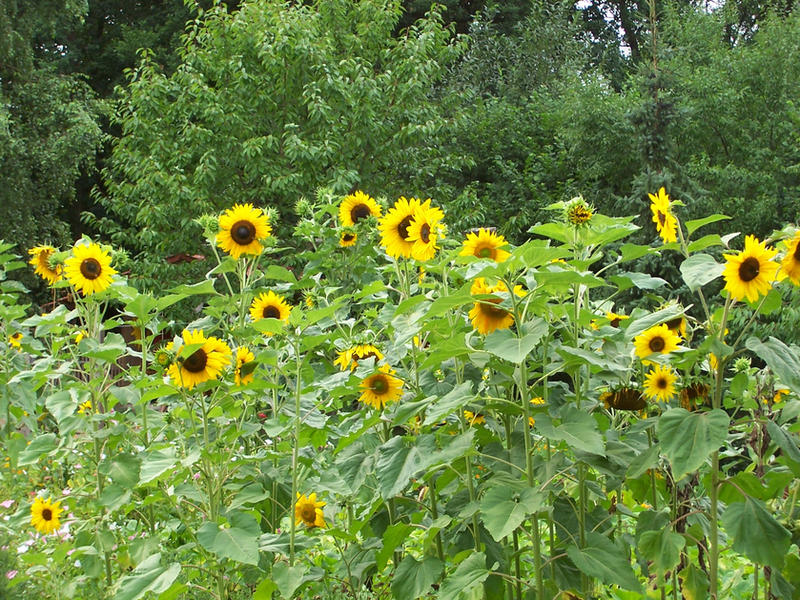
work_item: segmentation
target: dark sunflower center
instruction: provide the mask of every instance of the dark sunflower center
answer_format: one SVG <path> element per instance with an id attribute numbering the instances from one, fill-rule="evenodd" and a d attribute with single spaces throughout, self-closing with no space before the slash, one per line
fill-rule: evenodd
<path id="1" fill-rule="evenodd" d="M 80 271 L 83 277 L 89 280 L 93 280 L 97 278 L 101 275 L 102 268 L 99 262 L 93 258 L 86 258 L 81 262 Z"/>
<path id="2" fill-rule="evenodd" d="M 678 317 L 676 318 L 665 322 L 665 323 L 670 330 L 675 330 L 679 329 L 682 322 L 682 317 Z"/>
<path id="3" fill-rule="evenodd" d="M 426 244 L 430 243 L 430 235 L 431 229 L 430 225 L 426 223 L 421 226 L 420 231 L 420 239 Z"/>
<path id="4" fill-rule="evenodd" d="M 793 254 L 793 258 L 798 261 L 800 261 L 800 243 L 798 243 Z"/>
<path id="5" fill-rule="evenodd" d="M 654 353 L 663 351 L 666 345 L 665 341 L 662 337 L 658 336 L 651 339 L 649 343 L 649 349 Z"/>
<path id="6" fill-rule="evenodd" d="M 481 258 L 494 258 L 494 250 L 489 247 L 483 247 L 478 250 L 476 255 Z"/>
<path id="7" fill-rule="evenodd" d="M 358 360 L 365 360 L 370 358 L 374 358 L 378 361 L 378 357 L 375 352 L 371 351 L 368 352 L 362 355 L 356 355 L 355 354 L 354 359 L 357 363 Z"/>
<path id="8" fill-rule="evenodd" d="M 756 278 L 759 274 L 760 270 L 760 264 L 757 258 L 751 256 L 745 259 L 741 264 L 739 268 L 739 276 L 742 281 L 749 282 Z"/>
<path id="9" fill-rule="evenodd" d="M 51 509 L 47 508 L 44 508 L 41 514 L 42 518 L 46 521 L 48 521 L 52 520 L 53 515 Z"/>
<path id="10" fill-rule="evenodd" d="M 479 305 L 482 312 L 489 317 L 498 319 L 503 318 L 508 314 L 507 310 L 495 306 L 493 306 L 501 301 L 498 300 L 488 300 L 492 305 L 484 303 L 482 303 Z"/>
<path id="11" fill-rule="evenodd" d="M 658 378 L 656 381 L 656 387 L 663 390 L 667 388 L 668 387 L 668 383 L 666 379 L 666 378 L 661 377 L 663 378 Z"/>
<path id="12" fill-rule="evenodd" d="M 620 318 L 616 317 L 610 320 L 609 325 L 613 327 L 619 327 L 620 322 Z"/>
<path id="13" fill-rule="evenodd" d="M 665 225 L 666 221 L 666 214 L 661 211 L 657 211 L 657 217 L 659 222 L 662 227 Z"/>
<path id="14" fill-rule="evenodd" d="M 342 236 L 342 240 L 345 242 L 349 242 L 355 239 L 355 234 L 347 233 L 346 233 Z"/>
<path id="15" fill-rule="evenodd" d="M 192 373 L 198 373 L 203 371 L 206 366 L 208 357 L 205 351 L 201 348 L 196 351 L 183 361 L 183 368 Z"/>
<path id="16" fill-rule="evenodd" d="M 256 234 L 256 229 L 253 223 L 246 220 L 242 220 L 235 223 L 231 228 L 231 237 L 236 244 L 243 245 L 247 245 L 254 241 Z"/>
<path id="17" fill-rule="evenodd" d="M 387 392 L 389 388 L 389 384 L 385 377 L 381 376 L 375 378 L 371 383 L 371 389 L 374 393 L 379 394 L 383 394 Z"/>
<path id="18" fill-rule="evenodd" d="M 316 514 L 315 507 L 310 503 L 304 505 L 301 511 L 301 516 L 304 522 L 311 523 L 315 522 L 316 518 Z"/>
<path id="19" fill-rule="evenodd" d="M 359 204 L 352 208 L 350 214 L 351 218 L 354 223 L 358 222 L 358 221 L 368 217 L 371 213 L 371 212 L 368 206 L 364 204 Z"/>
<path id="20" fill-rule="evenodd" d="M 412 220 L 412 216 L 406 216 L 397 226 L 397 231 L 401 238 L 405 241 L 407 241 L 408 233 L 408 228 Z"/>
<path id="21" fill-rule="evenodd" d="M 264 307 L 262 314 L 263 318 L 271 318 L 280 319 L 280 311 L 277 306 L 272 305 Z"/>

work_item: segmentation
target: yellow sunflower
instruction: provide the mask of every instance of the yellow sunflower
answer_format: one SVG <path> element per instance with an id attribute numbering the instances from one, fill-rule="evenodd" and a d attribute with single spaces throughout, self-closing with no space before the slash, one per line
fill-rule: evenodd
<path id="1" fill-rule="evenodd" d="M 485 418 L 483 414 L 466 410 L 465 409 L 463 413 L 467 423 L 471 426 L 481 424 L 485 424 Z"/>
<path id="2" fill-rule="evenodd" d="M 634 338 L 635 353 L 643 360 L 652 354 L 666 354 L 672 352 L 678 348 L 680 339 L 676 333 L 668 328 L 665 323 L 650 328 Z M 647 361 L 643 361 L 647 365 Z"/>
<path id="3" fill-rule="evenodd" d="M 65 274 L 70 284 L 84 296 L 88 296 L 105 290 L 112 284 L 112 276 L 118 272 L 111 267 L 111 255 L 95 243 L 78 243 L 73 248 L 71 256 L 65 260 L 64 268 Z"/>
<path id="4" fill-rule="evenodd" d="M 34 526 L 36 530 L 45 535 L 57 530 L 61 527 L 59 516 L 63 509 L 59 506 L 61 501 L 52 502 L 52 497 L 45 500 L 37 496 L 31 508 L 31 519 L 30 524 Z"/>
<path id="5" fill-rule="evenodd" d="M 694 382 L 682 388 L 679 398 L 681 407 L 687 410 L 692 411 L 696 410 L 698 406 L 703 405 L 708 397 L 710 389 L 708 385 L 701 382 Z"/>
<path id="6" fill-rule="evenodd" d="M 687 324 L 686 320 L 682 315 L 673 319 L 666 321 L 665 323 L 669 329 L 681 337 L 686 338 Z"/>
<path id="7" fill-rule="evenodd" d="M 430 206 L 430 200 L 426 200 L 414 213 L 412 220 L 408 228 L 408 241 L 413 242 L 412 253 L 413 258 L 420 261 L 426 261 L 433 258 L 438 248 L 436 240 L 444 234 L 444 226 L 440 223 L 444 216 L 440 208 Z"/>
<path id="8" fill-rule="evenodd" d="M 10 346 L 14 347 L 17 351 L 21 351 L 21 340 L 23 336 L 22 332 L 17 332 L 8 337 L 8 342 Z"/>
<path id="9" fill-rule="evenodd" d="M 357 234 L 353 232 L 346 231 L 341 233 L 339 243 L 340 247 L 350 247 L 355 245 L 357 240 Z"/>
<path id="10" fill-rule="evenodd" d="M 250 314 L 254 322 L 266 318 L 272 318 L 277 319 L 286 323 L 288 321 L 292 307 L 288 304 L 283 296 L 277 294 L 270 290 L 266 293 L 262 293 L 253 300 L 250 307 Z"/>
<path id="11" fill-rule="evenodd" d="M 656 195 L 652 194 L 648 194 L 651 201 L 652 220 L 657 225 L 657 230 L 662 239 L 666 243 L 677 241 L 676 231 L 677 229 L 677 220 L 672 214 L 670 209 L 671 203 L 669 197 L 666 193 L 665 188 L 661 187 Z"/>
<path id="12" fill-rule="evenodd" d="M 514 323 L 514 316 L 507 310 L 498 306 L 501 302 L 501 298 L 492 298 L 490 299 L 483 299 L 475 303 L 469 314 L 473 326 L 480 334 L 487 334 L 499 329 L 507 329 Z M 471 295 L 493 294 L 499 292 L 508 292 L 507 286 L 501 281 L 492 286 L 488 285 L 484 278 L 477 278 L 473 283 L 470 290 Z M 514 290 L 517 296 L 524 296 L 521 286 L 516 286 Z"/>
<path id="13" fill-rule="evenodd" d="M 591 220 L 593 213 L 593 207 L 587 203 L 582 196 L 577 196 L 570 201 L 565 210 L 565 218 L 568 223 L 577 227 L 583 225 Z"/>
<path id="14" fill-rule="evenodd" d="M 245 346 L 237 348 L 235 356 L 234 379 L 236 386 L 242 386 L 248 384 L 254 380 L 255 358 L 254 353 Z"/>
<path id="15" fill-rule="evenodd" d="M 382 365 L 377 372 L 363 379 L 360 384 L 361 393 L 359 400 L 364 403 L 371 406 L 376 410 L 380 410 L 388 403 L 396 401 L 403 395 L 403 381 L 394 376 L 394 371 L 387 365 Z"/>
<path id="16" fill-rule="evenodd" d="M 755 236 L 749 235 L 745 238 L 744 250 L 736 254 L 727 254 L 723 255 L 727 262 L 723 272 L 723 276 L 726 282 L 725 288 L 737 301 L 746 298 L 751 302 L 756 301 L 760 296 L 769 292 L 780 266 L 771 260 L 777 253 L 776 249 L 767 248 L 765 242 L 760 242 Z"/>
<path id="17" fill-rule="evenodd" d="M 87 400 L 78 406 L 77 413 L 81 415 L 91 413 L 92 409 L 92 404 L 91 400 Z"/>
<path id="18" fill-rule="evenodd" d="M 349 369 L 354 370 L 358 365 L 358 361 L 373 357 L 377 361 L 381 360 L 385 357 L 376 346 L 369 344 L 359 344 L 343 351 L 337 353 L 337 359 L 333 361 L 335 365 L 339 365 L 342 371 Z"/>
<path id="19" fill-rule="evenodd" d="M 618 389 L 602 393 L 598 399 L 604 404 L 607 409 L 612 409 L 626 411 L 634 411 L 643 410 L 647 405 L 645 398 L 638 389 L 627 387 L 623 387 Z"/>
<path id="20" fill-rule="evenodd" d="M 511 254 L 501 248 L 508 244 L 503 235 L 497 235 L 493 229 L 480 228 L 477 232 L 468 232 L 466 238 L 463 243 L 463 247 L 460 253 L 461 256 L 474 256 L 480 258 L 490 259 L 496 262 L 504 262 Z"/>
<path id="21" fill-rule="evenodd" d="M 357 191 L 352 194 L 345 197 L 342 202 L 339 208 L 339 219 L 343 226 L 350 227 L 354 225 L 359 221 L 367 218 L 372 215 L 377 218 L 381 218 L 381 208 L 373 198 L 361 191 Z"/>
<path id="22" fill-rule="evenodd" d="M 34 268 L 35 273 L 43 278 L 51 285 L 56 283 L 62 279 L 62 265 L 50 266 L 50 257 L 55 253 L 55 248 L 48 246 L 37 246 L 28 250 L 28 252 L 32 257 L 29 262 Z"/>
<path id="23" fill-rule="evenodd" d="M 167 371 L 175 384 L 190 390 L 196 385 L 206 381 L 218 378 L 223 368 L 230 363 L 231 351 L 226 343 L 213 336 L 206 338 L 202 330 L 184 330 L 182 334 L 183 342 L 185 346 L 201 344 L 203 345 L 186 358 L 177 358 L 169 367 Z"/>
<path id="24" fill-rule="evenodd" d="M 411 257 L 414 243 L 408 239 L 409 228 L 413 219 L 415 211 L 421 206 L 420 200 L 412 197 L 409 201 L 404 197 L 400 197 L 395 204 L 379 222 L 379 229 L 381 233 L 381 244 L 385 249 L 388 255 L 394 258 L 402 257 L 407 258 Z"/>
<path id="25" fill-rule="evenodd" d="M 798 230 L 792 239 L 784 242 L 786 246 L 786 252 L 781 262 L 781 274 L 789 278 L 794 285 L 800 285 L 800 230 Z"/>
<path id="26" fill-rule="evenodd" d="M 303 522 L 308 528 L 319 527 L 326 527 L 323 512 L 321 507 L 326 506 L 325 502 L 318 502 L 316 498 L 316 493 L 311 493 L 307 498 L 305 494 L 298 493 L 295 508 L 295 524 L 299 525 Z"/>
<path id="27" fill-rule="evenodd" d="M 671 367 L 664 367 L 657 365 L 645 376 L 644 387 L 644 393 L 649 399 L 664 402 L 668 402 L 675 394 L 675 384 L 677 377 Z"/>
<path id="28" fill-rule="evenodd" d="M 272 230 L 269 221 L 269 217 L 259 208 L 254 208 L 251 204 L 236 204 L 219 216 L 219 231 L 216 237 L 217 246 L 221 248 L 235 259 L 239 259 L 242 254 L 248 254 L 257 255 L 261 253 L 263 248 L 260 241 L 270 236 Z"/>
<path id="29" fill-rule="evenodd" d="M 625 315 L 618 314 L 610 311 L 605 312 L 605 318 L 609 320 L 609 325 L 613 327 L 618 328 L 622 320 L 626 320 L 630 318 L 629 316 Z"/>

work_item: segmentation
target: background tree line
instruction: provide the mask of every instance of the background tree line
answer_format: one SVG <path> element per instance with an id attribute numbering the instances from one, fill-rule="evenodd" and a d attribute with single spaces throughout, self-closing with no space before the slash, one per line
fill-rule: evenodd
<path id="1" fill-rule="evenodd" d="M 763 236 L 780 223 L 798 220 L 800 161 L 800 17 L 792 0 L 673 0 L 511 1 L 451 0 L 432 6 L 428 0 L 210 2 L 99 0 L 0 0 L 0 211 L 5 237 L 23 249 L 44 241 L 65 245 L 82 233 L 97 234 L 131 253 L 134 280 L 148 289 L 204 269 L 203 264 L 166 262 L 171 256 L 201 254 L 197 216 L 246 201 L 278 209 L 284 228 L 292 224 L 295 201 L 325 184 L 341 195 L 360 187 L 372 195 L 433 197 L 447 209 L 451 231 L 494 224 L 514 243 L 524 239 L 531 224 L 550 218 L 547 205 L 581 193 L 601 211 L 647 216 L 647 194 L 664 185 L 687 205 L 686 216 L 723 212 L 735 217 L 726 227 Z"/>

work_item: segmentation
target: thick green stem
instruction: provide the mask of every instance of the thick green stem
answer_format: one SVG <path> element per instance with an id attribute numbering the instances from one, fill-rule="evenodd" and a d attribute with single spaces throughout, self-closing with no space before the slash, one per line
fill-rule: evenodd
<path id="1" fill-rule="evenodd" d="M 296 366 L 294 404 L 294 423 L 292 457 L 292 463 L 291 467 L 292 473 L 291 506 L 296 506 L 298 491 L 298 473 L 299 451 L 299 444 L 301 420 L 300 416 L 301 408 L 301 372 L 302 362 L 300 352 L 299 343 L 294 343 L 294 351 Z M 290 519 L 290 548 L 289 565 L 293 567 L 295 554 L 296 521 L 294 517 L 294 511 L 292 510 L 289 515 Z"/>
<path id="2" fill-rule="evenodd" d="M 437 478 L 435 476 L 429 485 L 429 489 L 431 508 L 430 508 L 432 518 L 435 522 L 438 518 L 437 497 L 436 482 Z M 438 557 L 443 563 L 445 559 L 444 556 L 443 545 L 441 537 L 441 534 L 438 530 L 435 535 L 435 541 Z"/>
<path id="3" fill-rule="evenodd" d="M 719 556 L 718 521 L 718 498 L 719 476 L 719 454 L 716 450 L 712 455 L 712 477 L 710 495 L 710 545 L 709 568 L 709 584 L 710 588 L 709 592 L 711 600 L 717 600 L 718 596 L 718 560 Z"/>

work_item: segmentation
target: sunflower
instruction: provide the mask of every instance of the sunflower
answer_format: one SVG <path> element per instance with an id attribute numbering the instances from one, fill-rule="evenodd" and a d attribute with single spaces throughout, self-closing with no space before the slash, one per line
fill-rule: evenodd
<path id="1" fill-rule="evenodd" d="M 499 329 L 508 329 L 514 321 L 513 315 L 505 309 L 497 306 L 501 301 L 500 297 L 491 299 L 483 299 L 475 303 L 469 314 L 470 318 L 475 329 L 482 334 L 487 334 Z M 493 286 L 487 285 L 484 278 L 477 278 L 473 283 L 470 291 L 471 295 L 493 294 L 499 292 L 508 292 L 507 286 L 501 281 Z M 514 292 L 519 296 L 524 296 L 521 286 L 516 286 Z"/>
<path id="2" fill-rule="evenodd" d="M 414 243 L 408 239 L 408 231 L 414 216 L 415 211 L 421 206 L 420 200 L 412 197 L 409 201 L 404 197 L 400 197 L 395 204 L 379 222 L 379 229 L 381 233 L 381 243 L 388 255 L 394 258 L 402 257 L 407 258 L 411 257 Z"/>
<path id="3" fill-rule="evenodd" d="M 748 235 L 745 239 L 744 250 L 736 254 L 727 254 L 723 255 L 727 262 L 723 272 L 723 276 L 726 282 L 725 288 L 737 301 L 746 298 L 751 302 L 756 301 L 759 296 L 768 292 L 780 266 L 770 260 L 776 255 L 777 250 L 769 248 L 752 235 Z"/>
<path id="4" fill-rule="evenodd" d="M 186 358 L 179 357 L 168 367 L 168 373 L 171 377 L 175 385 L 184 387 L 190 390 L 196 385 L 206 381 L 218 378 L 223 368 L 230 363 L 231 350 L 226 343 L 213 336 L 206 338 L 202 330 L 184 330 L 182 334 L 183 342 L 185 346 L 201 344 L 203 345 Z"/>
<path id="5" fill-rule="evenodd" d="M 582 196 L 577 196 L 570 201 L 565 210 L 565 218 L 568 223 L 577 227 L 583 225 L 589 221 L 590 221 L 593 215 L 593 207 L 587 203 Z"/>
<path id="6" fill-rule="evenodd" d="M 91 413 L 92 409 L 92 404 L 91 400 L 86 400 L 86 401 L 78 405 L 77 413 L 82 415 L 84 414 Z"/>
<path id="7" fill-rule="evenodd" d="M 435 241 L 444 234 L 444 226 L 440 223 L 444 216 L 440 208 L 430 206 L 430 200 L 426 200 L 414 213 L 412 220 L 409 225 L 407 238 L 409 242 L 413 242 L 412 253 L 413 258 L 420 261 L 426 261 L 433 258 L 438 247 Z"/>
<path id="8" fill-rule="evenodd" d="M 483 414 L 479 413 L 474 413 L 468 410 L 463 410 L 464 417 L 470 426 L 481 424 L 485 424 L 485 418 Z"/>
<path id="9" fill-rule="evenodd" d="M 651 210 L 653 214 L 652 220 L 656 224 L 658 232 L 662 239 L 666 243 L 677 241 L 676 231 L 677 229 L 677 220 L 671 213 L 670 207 L 671 203 L 669 197 L 666 193 L 664 187 L 661 187 L 656 195 L 652 194 L 648 194 L 651 201 Z"/>
<path id="10" fill-rule="evenodd" d="M 259 255 L 262 251 L 262 245 L 260 241 L 270 236 L 272 230 L 269 221 L 269 217 L 259 208 L 254 208 L 251 203 L 245 204 L 235 204 L 232 208 L 225 211 L 218 219 L 219 231 L 216 237 L 217 246 L 230 254 L 234 259 L 238 259 L 243 254 Z"/>
<path id="11" fill-rule="evenodd" d="M 65 260 L 64 267 L 65 275 L 70 283 L 85 296 L 104 291 L 112 284 L 112 276 L 118 272 L 111 267 L 111 255 L 95 243 L 78 243 L 73 248 L 71 256 Z"/>
<path id="12" fill-rule="evenodd" d="M 630 318 L 629 316 L 625 315 L 618 314 L 610 311 L 606 311 L 605 318 L 609 320 L 609 325 L 612 327 L 619 328 L 620 324 L 622 320 L 626 320 Z"/>
<path id="13" fill-rule="evenodd" d="M 686 338 L 687 324 L 686 320 L 682 315 L 673 319 L 666 321 L 665 323 L 669 329 L 675 333 L 683 338 Z"/>
<path id="14" fill-rule="evenodd" d="M 57 530 L 61 527 L 59 516 L 63 509 L 59 506 L 60 501 L 53 503 L 51 497 L 47 500 L 37 497 L 31 507 L 31 519 L 30 524 L 34 526 L 36 530 L 45 535 Z"/>
<path id="15" fill-rule="evenodd" d="M 56 265 L 51 268 L 50 259 L 55 252 L 55 248 L 48 246 L 37 246 L 28 250 L 28 252 L 32 257 L 29 262 L 34 268 L 35 273 L 43 278 L 51 285 L 56 283 L 62 279 L 62 265 Z"/>
<path id="16" fill-rule="evenodd" d="M 245 346 L 237 348 L 235 356 L 234 379 L 236 386 L 243 386 L 249 384 L 254 378 L 254 372 L 255 366 L 254 362 L 255 358 L 254 354 Z"/>
<path id="17" fill-rule="evenodd" d="M 700 382 L 695 382 L 685 386 L 681 391 L 679 398 L 681 407 L 687 410 L 692 411 L 696 409 L 699 405 L 703 405 L 708 397 L 710 389 L 707 384 Z"/>
<path id="18" fill-rule="evenodd" d="M 655 353 L 664 354 L 672 352 L 678 348 L 680 340 L 677 334 L 668 328 L 666 324 L 663 323 L 657 326 L 652 327 L 634 338 L 634 343 L 636 355 L 643 359 Z M 643 361 L 647 365 L 647 361 Z"/>
<path id="19" fill-rule="evenodd" d="M 14 347 L 17 351 L 21 351 L 21 342 L 23 335 L 21 332 L 16 332 L 8 337 L 8 342 L 10 346 Z"/>
<path id="20" fill-rule="evenodd" d="M 800 230 L 798 230 L 792 239 L 783 243 L 786 245 L 786 252 L 784 257 L 781 262 L 781 274 L 791 280 L 793 284 L 800 285 Z"/>
<path id="21" fill-rule="evenodd" d="M 462 256 L 474 256 L 480 258 L 490 259 L 496 262 L 504 262 L 510 256 L 510 252 L 500 249 L 508 243 L 503 236 L 496 234 L 493 229 L 481 228 L 476 231 L 468 232 L 460 254 Z"/>
<path id="22" fill-rule="evenodd" d="M 322 509 L 326 504 L 325 502 L 318 502 L 316 499 L 316 493 L 311 493 L 307 498 L 305 494 L 298 493 L 295 508 L 295 524 L 299 526 L 302 522 L 309 528 L 326 526 Z"/>
<path id="23" fill-rule="evenodd" d="M 339 218 L 343 226 L 348 227 L 355 225 L 359 221 L 367 218 L 372 215 L 377 218 L 381 218 L 381 208 L 373 198 L 361 191 L 357 191 L 352 194 L 345 197 L 342 202 L 339 208 Z"/>
<path id="24" fill-rule="evenodd" d="M 644 393 L 649 399 L 664 402 L 668 402 L 675 394 L 675 384 L 677 377 L 671 367 L 664 367 L 657 365 L 645 376 L 644 389 Z"/>
<path id="25" fill-rule="evenodd" d="M 254 322 L 266 318 L 273 318 L 284 322 L 288 322 L 291 310 L 291 306 L 288 304 L 283 296 L 276 294 L 271 290 L 265 293 L 262 293 L 254 299 L 250 307 L 250 314 Z"/>
<path id="26" fill-rule="evenodd" d="M 382 365 L 377 372 L 363 379 L 360 384 L 361 394 L 360 401 L 371 406 L 376 410 L 380 410 L 388 403 L 396 401 L 403 395 L 403 381 L 394 376 L 394 371 L 387 365 Z"/>
<path id="27" fill-rule="evenodd" d="M 339 244 L 340 247 L 350 247 L 355 245 L 357 240 L 357 234 L 353 232 L 345 231 L 341 233 Z"/>
<path id="28" fill-rule="evenodd" d="M 373 357 L 377 361 L 381 360 L 385 357 L 376 346 L 369 344 L 359 344 L 343 351 L 337 353 L 338 358 L 334 362 L 335 365 L 339 365 L 342 371 L 349 369 L 354 370 L 358 365 L 358 361 L 367 359 Z"/>
<path id="29" fill-rule="evenodd" d="M 790 392 L 790 390 L 785 388 L 777 388 L 773 396 L 772 401 L 774 403 L 779 403 L 784 395 L 788 395 Z"/>
<path id="30" fill-rule="evenodd" d="M 628 387 L 623 387 L 615 390 L 605 392 L 599 396 L 599 400 L 605 404 L 605 408 L 626 411 L 634 411 L 643 410 L 647 405 L 646 401 L 640 390 Z"/>

